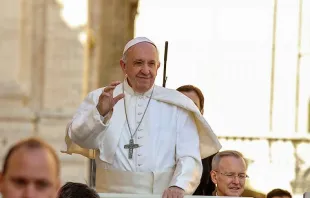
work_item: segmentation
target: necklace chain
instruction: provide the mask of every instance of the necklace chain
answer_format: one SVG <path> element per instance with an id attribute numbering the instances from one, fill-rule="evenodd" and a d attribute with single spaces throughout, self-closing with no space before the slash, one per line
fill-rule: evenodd
<path id="1" fill-rule="evenodd" d="M 131 129 L 129 125 L 129 122 L 127 114 L 126 106 L 125 97 L 124 97 L 123 101 L 124 99 L 124 106 L 126 118 L 127 123 L 131 137 L 132 140 L 134 136 L 139 128 L 140 124 L 141 124 L 147 110 L 149 105 L 152 98 L 153 93 L 155 85 L 152 89 L 152 91 L 146 107 L 141 119 L 134 133 L 132 135 Z M 124 90 L 125 90 L 124 87 L 124 82 L 123 84 L 123 95 L 125 91 Z"/>

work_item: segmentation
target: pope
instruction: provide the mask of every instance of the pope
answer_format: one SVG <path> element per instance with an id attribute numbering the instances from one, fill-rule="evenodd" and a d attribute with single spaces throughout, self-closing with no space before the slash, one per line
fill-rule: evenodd
<path id="1" fill-rule="evenodd" d="M 221 146 L 216 136 L 191 99 L 175 90 L 161 87 L 154 84 L 160 64 L 158 50 L 154 42 L 144 37 L 138 37 L 129 41 L 124 48 L 120 63 L 121 68 L 125 75 L 124 82 L 113 82 L 107 86 L 90 92 L 79 107 L 72 120 L 68 123 L 66 133 L 66 154 L 78 153 L 90 158 L 94 158 L 96 162 L 96 190 L 101 193 L 162 194 L 163 197 L 182 197 L 187 194 L 192 194 L 199 184 L 202 172 L 201 158 L 207 157 L 219 151 Z M 89 151 L 94 148 L 95 153 Z"/>

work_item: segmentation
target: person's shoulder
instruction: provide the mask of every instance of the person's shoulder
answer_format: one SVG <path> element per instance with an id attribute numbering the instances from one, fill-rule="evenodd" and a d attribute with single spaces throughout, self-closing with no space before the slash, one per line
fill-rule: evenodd
<path id="1" fill-rule="evenodd" d="M 164 96 L 159 98 L 160 103 L 164 103 L 166 106 L 176 110 L 178 115 L 184 115 L 186 118 L 192 111 L 191 109 L 197 108 L 196 107 L 193 101 L 185 95 L 178 91 L 174 89 L 166 88 L 164 87 L 156 86 L 157 93 L 159 93 L 158 95 Z"/>
<path id="2" fill-rule="evenodd" d="M 98 88 L 90 92 L 90 94 L 94 94 L 101 93 L 104 89 L 104 87 L 99 87 L 101 88 Z"/>
<path id="3" fill-rule="evenodd" d="M 88 97 L 92 97 L 91 98 L 95 97 L 99 97 L 102 92 L 104 89 L 104 87 L 102 87 L 97 89 L 96 89 L 88 93 Z"/>
<path id="4" fill-rule="evenodd" d="M 187 100 L 188 98 L 189 100 L 189 98 L 185 96 L 185 95 L 178 91 L 174 89 L 164 87 L 158 86 L 156 84 L 156 90 L 159 92 L 163 92 L 167 94 L 171 94 L 171 95 L 183 98 Z"/>

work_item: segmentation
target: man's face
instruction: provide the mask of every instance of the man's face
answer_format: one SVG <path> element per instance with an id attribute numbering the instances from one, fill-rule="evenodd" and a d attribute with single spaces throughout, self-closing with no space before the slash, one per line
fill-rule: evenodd
<path id="1" fill-rule="evenodd" d="M 36 149 L 20 148 L 14 152 L 8 162 L 8 167 L 5 173 L 0 175 L 0 191 L 3 197 L 4 198 L 56 198 L 60 183 L 56 167 L 55 161 L 52 155 L 45 149 Z"/>
<path id="2" fill-rule="evenodd" d="M 200 111 L 201 113 L 202 111 L 200 104 L 200 100 L 199 97 L 195 91 L 191 91 L 187 92 L 181 92 L 188 97 L 193 101 Z"/>
<path id="3" fill-rule="evenodd" d="M 213 183 L 217 184 L 217 190 L 218 196 L 234 196 L 236 197 L 241 196 L 242 192 L 243 194 L 246 178 L 246 166 L 245 162 L 242 158 L 238 158 L 231 156 L 225 156 L 227 157 L 223 157 L 220 161 L 218 170 L 212 170 L 211 172 L 211 176 Z"/>
<path id="4" fill-rule="evenodd" d="M 133 46 L 127 51 L 126 62 L 121 61 L 120 63 L 123 71 L 127 75 L 129 84 L 135 92 L 143 93 L 149 90 L 153 86 L 157 73 L 157 71 L 160 65 L 158 57 L 158 53 L 155 47 L 151 44 L 146 42 L 142 42 L 137 44 Z"/>

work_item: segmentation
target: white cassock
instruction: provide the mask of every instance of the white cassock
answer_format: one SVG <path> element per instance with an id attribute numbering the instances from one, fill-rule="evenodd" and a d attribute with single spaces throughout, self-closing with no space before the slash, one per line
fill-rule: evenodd
<path id="1" fill-rule="evenodd" d="M 139 144 L 139 148 L 134 149 L 132 159 L 128 159 L 128 150 L 123 147 L 129 143 L 131 137 L 126 120 L 124 108 L 124 99 L 120 100 L 114 107 L 112 116 L 108 121 L 100 115 L 96 108 L 99 97 L 103 89 L 98 89 L 90 93 L 83 102 L 67 128 L 66 144 L 67 143 L 66 153 L 78 153 L 91 158 L 92 154 L 88 149 L 95 149 L 99 151 L 95 155 L 97 171 L 96 176 L 96 188 L 98 192 L 114 193 L 161 194 L 167 187 L 176 186 L 184 189 L 186 194 L 192 194 L 199 184 L 202 172 L 201 158 L 209 156 L 220 150 L 221 146 L 208 124 L 201 115 L 198 109 L 191 100 L 182 94 L 174 90 L 161 87 L 155 85 L 153 95 L 144 117 L 134 137 L 134 143 Z M 126 107 L 131 133 L 135 132 L 146 108 L 152 89 L 143 94 L 135 93 L 126 80 L 116 87 L 113 94 L 115 96 L 122 93 L 124 88 Z"/>

